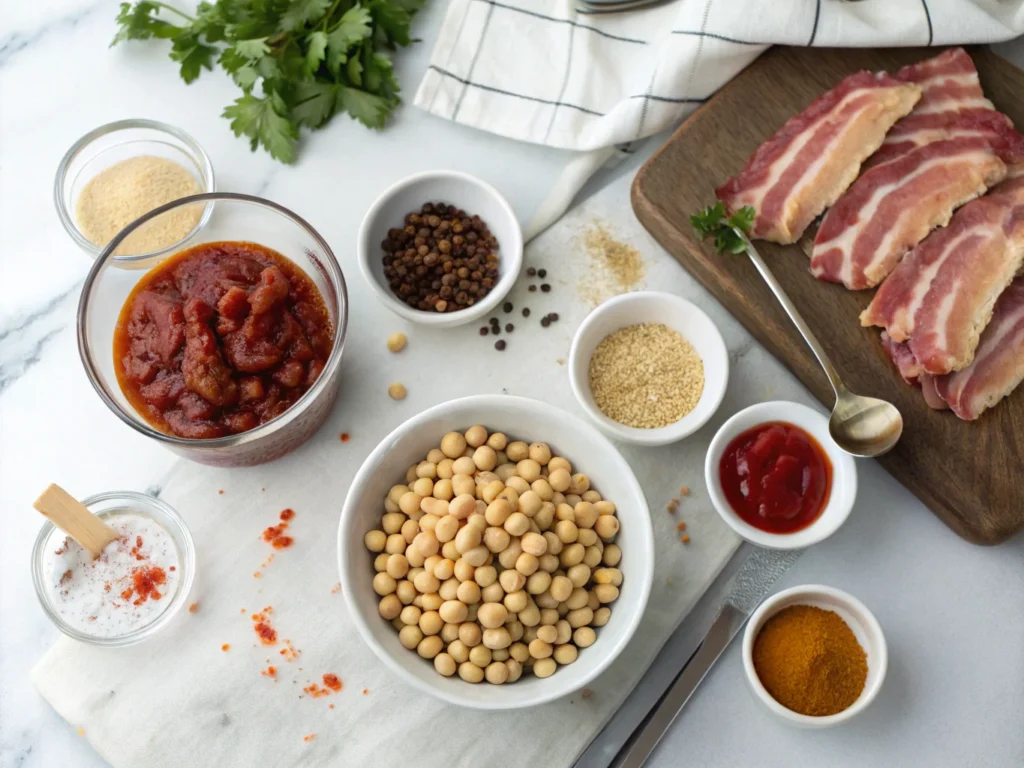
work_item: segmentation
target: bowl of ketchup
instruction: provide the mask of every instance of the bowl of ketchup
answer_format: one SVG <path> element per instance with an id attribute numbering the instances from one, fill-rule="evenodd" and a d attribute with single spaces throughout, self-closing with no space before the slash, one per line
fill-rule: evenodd
<path id="1" fill-rule="evenodd" d="M 775 401 L 753 405 L 734 415 L 721 427 L 710 445 L 705 464 L 705 480 L 712 503 L 725 522 L 741 537 L 757 545 L 777 549 L 802 548 L 823 540 L 839 529 L 850 513 L 856 494 L 856 467 L 852 457 L 840 450 L 829 437 L 827 416 L 798 403 Z"/>

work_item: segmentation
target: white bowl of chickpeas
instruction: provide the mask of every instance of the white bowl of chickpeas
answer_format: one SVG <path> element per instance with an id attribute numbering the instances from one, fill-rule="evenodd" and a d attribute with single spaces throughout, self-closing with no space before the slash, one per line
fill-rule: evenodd
<path id="1" fill-rule="evenodd" d="M 654 544 L 648 506 L 632 470 L 606 437 L 578 418 L 545 403 L 511 396 L 484 395 L 458 399 L 435 407 L 407 421 L 381 442 L 358 471 L 345 502 L 338 535 L 340 581 L 357 628 L 380 659 L 410 684 L 451 703 L 479 709 L 509 709 L 540 705 L 582 688 L 609 666 L 628 643 L 644 612 L 653 580 Z"/>

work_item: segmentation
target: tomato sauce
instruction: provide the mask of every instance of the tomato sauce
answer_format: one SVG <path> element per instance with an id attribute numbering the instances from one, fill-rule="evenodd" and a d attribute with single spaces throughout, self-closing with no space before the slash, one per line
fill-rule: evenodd
<path id="1" fill-rule="evenodd" d="M 832 482 L 832 466 L 824 450 L 812 436 L 797 426 L 784 422 L 767 422 L 744 432 L 729 442 L 720 461 L 720 479 L 725 496 L 736 513 L 747 523 L 763 531 L 780 534 L 796 532 L 807 527 L 819 517 L 829 501 Z"/>
<path id="2" fill-rule="evenodd" d="M 333 345 L 334 331 L 326 306 L 316 286 L 304 272 L 281 254 L 254 243 L 226 241 L 201 244 L 172 256 L 146 274 L 125 301 L 114 334 L 114 361 L 118 382 L 128 401 L 150 424 L 164 432 L 187 438 L 206 439 L 245 432 L 283 413 L 310 388 L 322 372 Z"/>

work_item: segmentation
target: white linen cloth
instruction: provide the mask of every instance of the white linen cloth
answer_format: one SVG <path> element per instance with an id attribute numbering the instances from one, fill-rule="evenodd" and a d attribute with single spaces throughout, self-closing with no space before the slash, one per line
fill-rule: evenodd
<path id="1" fill-rule="evenodd" d="M 618 707 L 669 636 L 734 552 L 739 542 L 712 509 L 702 486 L 704 454 L 717 426 L 739 408 L 772 395 L 810 401 L 799 386 L 697 285 L 628 214 L 628 184 L 608 186 L 527 249 L 527 264 L 549 268 L 552 293 L 528 293 L 524 282 L 509 298 L 517 305 L 507 362 L 529 360 L 529 365 L 449 367 L 439 376 L 436 362 L 455 349 L 490 351 L 474 325 L 453 329 L 406 328 L 411 341 L 400 357 L 383 358 L 383 333 L 354 332 L 348 337 L 341 397 L 329 420 L 311 442 L 289 456 L 260 468 L 219 470 L 179 461 L 159 494 L 188 520 L 197 549 L 196 613 L 184 612 L 157 636 L 135 647 L 100 649 L 61 638 L 32 672 L 39 693 L 115 768 L 426 766 L 498 766 L 505 768 L 567 768 Z M 382 665 L 358 635 L 340 593 L 335 594 L 337 521 L 346 488 L 363 458 L 399 421 L 433 404 L 466 394 L 506 392 L 541 399 L 578 413 L 564 365 L 573 331 L 589 310 L 573 282 L 591 269 L 578 237 L 596 219 L 621 240 L 634 244 L 646 258 L 647 286 L 685 296 L 707 309 L 733 351 L 730 390 L 717 416 L 695 436 L 676 445 L 654 449 L 619 446 L 641 482 L 649 502 L 656 543 L 655 581 L 644 620 L 620 658 L 590 686 L 592 696 L 576 694 L 531 710 L 487 713 L 453 707 L 414 690 Z M 271 549 L 259 536 L 287 506 L 297 511 L 289 532 L 296 540 L 254 578 Z M 272 605 L 271 621 L 281 639 L 290 639 L 301 655 L 290 664 L 279 655 L 280 646 L 259 645 L 250 615 Z M 338 695 L 299 698 L 305 685 L 321 681 L 323 673 L 337 673 L 345 687 Z M 520 318 L 520 307 L 532 306 L 532 320 L 557 309 L 562 319 L 544 331 Z M 387 385 L 398 378 L 409 386 L 409 398 L 397 404 L 386 397 Z M 675 517 L 664 509 L 685 483 L 694 490 Z M 685 519 L 692 542 L 683 546 L 675 522 Z M 260 674 L 270 664 L 277 668 L 277 682 Z M 352 435 L 347 444 L 338 439 L 342 430 Z M 580 294 L 595 298 L 593 285 Z"/>
<path id="2" fill-rule="evenodd" d="M 440 117 L 511 138 L 573 150 L 591 150 L 632 142 L 677 124 L 772 44 L 823 47 L 941 46 L 1002 41 L 1024 33 L 1023 0 L 774 0 L 677 0 L 667 4 L 609 15 L 587 15 L 574 12 L 572 0 L 451 0 L 426 73 L 415 96 L 416 105 Z"/>

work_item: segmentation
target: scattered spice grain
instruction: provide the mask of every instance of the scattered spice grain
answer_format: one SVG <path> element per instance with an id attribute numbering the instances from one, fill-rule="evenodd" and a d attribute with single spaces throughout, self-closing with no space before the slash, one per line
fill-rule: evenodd
<path id="1" fill-rule="evenodd" d="M 676 527 L 678 531 L 685 531 L 688 524 L 684 521 L 680 521 L 677 525 Z"/>
<path id="2" fill-rule="evenodd" d="M 350 437 L 349 433 L 345 432 L 344 432 L 340 434 L 340 440 L 344 443 L 345 443 L 349 442 L 350 438 Z"/>
<path id="3" fill-rule="evenodd" d="M 199 603 L 193 603 L 189 605 L 188 611 L 193 614 L 197 612 L 199 607 Z"/>
<path id="4" fill-rule="evenodd" d="M 406 397 L 407 391 L 404 385 L 398 382 L 395 382 L 389 386 L 388 393 L 391 398 L 395 400 L 401 400 Z"/>
<path id="5" fill-rule="evenodd" d="M 703 363 L 693 348 L 679 333 L 662 324 L 646 323 L 625 327 L 607 336 L 599 343 L 590 360 L 589 371 L 590 387 L 598 407 L 606 416 L 625 425 L 640 428 L 660 428 L 678 421 L 697 405 L 704 387 Z"/>
<path id="6" fill-rule="evenodd" d="M 226 643 L 221 646 L 222 653 L 223 652 L 228 652 L 230 649 L 231 645 Z"/>
<path id="7" fill-rule="evenodd" d="M 528 290 L 530 292 L 536 292 L 537 288 L 538 287 L 534 284 L 530 284 L 532 285 L 529 285 Z"/>
<path id="8" fill-rule="evenodd" d="M 387 338 L 387 343 L 388 349 L 392 352 L 399 352 L 407 345 L 407 338 L 405 334 L 400 332 L 396 332 Z"/>
<path id="9" fill-rule="evenodd" d="M 760 630 L 754 642 L 753 661 L 756 673 L 771 696 L 788 709 L 808 716 L 827 716 L 843 711 L 853 704 L 863 691 L 868 671 L 866 655 L 853 632 L 843 619 L 835 612 L 808 605 L 792 605 L 772 616 Z"/>
<path id="10" fill-rule="evenodd" d="M 681 542 L 684 544 L 688 544 L 690 542 L 690 538 L 689 535 L 684 534 L 681 538 Z"/>
<path id="11" fill-rule="evenodd" d="M 589 268 L 581 272 L 576 291 L 586 303 L 596 306 L 609 297 L 641 288 L 646 274 L 646 267 L 638 250 L 630 245 L 617 241 L 600 222 L 594 222 L 593 226 L 584 234 L 583 243 L 589 259 Z"/>

